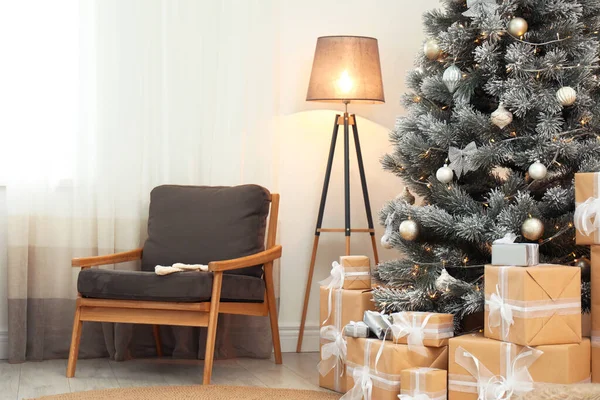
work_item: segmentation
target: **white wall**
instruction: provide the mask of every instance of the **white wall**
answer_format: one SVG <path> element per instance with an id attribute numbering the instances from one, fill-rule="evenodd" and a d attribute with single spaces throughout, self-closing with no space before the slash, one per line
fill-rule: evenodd
<path id="1" fill-rule="evenodd" d="M 294 351 L 300 319 L 318 208 L 334 115 L 331 104 L 306 102 L 305 98 L 317 36 L 342 34 L 371 36 L 378 38 L 386 100 L 384 105 L 350 105 L 349 111 L 358 115 L 358 124 L 374 219 L 384 202 L 396 196 L 403 188 L 399 179 L 381 169 L 379 158 L 391 149 L 388 139 L 388 134 L 397 116 L 403 112 L 399 104 L 400 95 L 406 91 L 404 81 L 424 38 L 422 23 L 422 12 L 438 6 L 438 0 L 427 0 L 416 2 L 389 0 L 368 1 L 364 0 L 329 1 L 325 0 L 283 0 L 281 6 L 280 89 L 282 122 L 281 127 L 280 179 L 279 188 L 282 195 L 281 230 L 280 240 L 285 249 L 281 264 L 281 305 L 279 318 L 285 351 Z M 344 227 L 342 152 L 342 141 L 339 137 L 323 227 Z M 324 279 L 328 274 L 331 262 L 344 252 L 344 234 L 324 233 L 321 237 L 315 272 L 315 281 Z M 367 227 L 355 155 L 351 149 L 352 227 Z M 318 284 L 313 282 L 303 350 L 318 350 Z M 356 233 L 352 238 L 352 253 L 372 256 L 369 235 Z M 380 248 L 380 259 L 396 258 L 398 253 Z M 383 233 L 376 219 L 377 243 Z M 340 104 L 336 112 L 343 111 Z"/>

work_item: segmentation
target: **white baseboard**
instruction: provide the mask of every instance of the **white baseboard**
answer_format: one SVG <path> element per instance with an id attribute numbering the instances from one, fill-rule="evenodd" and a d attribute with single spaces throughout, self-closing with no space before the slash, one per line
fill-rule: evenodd
<path id="1" fill-rule="evenodd" d="M 8 335 L 7 331 L 3 331 L 5 332 L 0 332 L 0 360 L 4 360 L 8 358 Z"/>
<path id="2" fill-rule="evenodd" d="M 299 325 L 280 326 L 280 335 L 282 352 L 296 352 L 296 349 L 299 332 Z M 304 332 L 302 348 L 302 352 L 319 352 L 319 325 L 309 326 L 307 325 Z"/>

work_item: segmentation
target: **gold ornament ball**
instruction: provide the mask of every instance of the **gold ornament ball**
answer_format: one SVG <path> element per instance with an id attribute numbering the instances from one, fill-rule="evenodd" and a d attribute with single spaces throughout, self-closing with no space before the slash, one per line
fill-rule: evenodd
<path id="1" fill-rule="evenodd" d="M 544 232 L 544 227 L 543 222 L 536 218 L 529 218 L 522 224 L 521 231 L 523 236 L 527 239 L 532 241 L 536 241 L 541 238 Z"/>
<path id="2" fill-rule="evenodd" d="M 440 57 L 441 53 L 441 49 L 436 39 L 428 39 L 424 45 L 424 53 L 428 59 L 433 61 L 436 60 Z"/>
<path id="3" fill-rule="evenodd" d="M 507 29 L 511 35 L 518 37 L 523 36 L 528 30 L 528 24 L 526 20 L 520 17 L 516 17 L 511 20 L 508 25 Z"/>
<path id="4" fill-rule="evenodd" d="M 590 280 L 590 273 L 591 263 L 589 259 L 584 257 L 575 260 L 575 266 L 581 269 L 581 280 L 585 282 L 589 282 Z"/>
<path id="5" fill-rule="evenodd" d="M 405 220 L 401 222 L 399 228 L 399 232 L 401 237 L 406 240 L 411 241 L 415 240 L 418 236 L 418 226 L 415 221 L 411 220 Z"/>

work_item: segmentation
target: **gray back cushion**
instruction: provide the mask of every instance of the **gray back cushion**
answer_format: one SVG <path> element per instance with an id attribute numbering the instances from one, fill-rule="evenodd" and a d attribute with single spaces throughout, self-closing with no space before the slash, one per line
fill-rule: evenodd
<path id="1" fill-rule="evenodd" d="M 229 187 L 188 186 L 164 185 L 153 189 L 151 193 L 148 227 L 148 238 L 144 244 L 142 260 L 142 271 L 153 271 L 156 265 L 168 266 L 175 263 L 198 264 L 207 264 L 212 261 L 226 260 L 250 255 L 264 250 L 266 224 L 270 203 L 270 194 L 267 189 L 256 185 L 245 185 Z M 262 265 L 236 270 L 230 273 L 260 277 L 262 273 Z"/>

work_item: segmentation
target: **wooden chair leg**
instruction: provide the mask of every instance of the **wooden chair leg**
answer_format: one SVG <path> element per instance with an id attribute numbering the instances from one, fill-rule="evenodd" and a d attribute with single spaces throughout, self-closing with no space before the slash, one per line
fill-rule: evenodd
<path id="1" fill-rule="evenodd" d="M 163 356 L 162 349 L 161 339 L 160 334 L 159 325 L 153 325 L 153 334 L 155 342 L 156 350 L 158 358 Z"/>
<path id="2" fill-rule="evenodd" d="M 278 318 L 274 286 L 273 273 L 273 262 L 265 264 L 264 268 L 267 299 L 266 299 L 269 311 L 269 315 L 271 328 L 274 351 L 275 361 L 276 364 L 282 364 L 282 359 L 281 346 L 278 323 Z"/>
<path id="3" fill-rule="evenodd" d="M 78 298 L 74 319 L 74 323 L 73 327 L 71 344 L 70 349 L 66 376 L 70 378 L 74 377 L 78 356 L 82 327 L 82 322 L 80 319 L 80 303 Z"/>
<path id="4" fill-rule="evenodd" d="M 211 380 L 215 346 L 216 340 L 216 336 L 221 290 L 223 274 L 222 272 L 214 272 L 209 318 L 207 330 L 207 336 L 205 354 L 203 384 L 210 384 Z"/>

